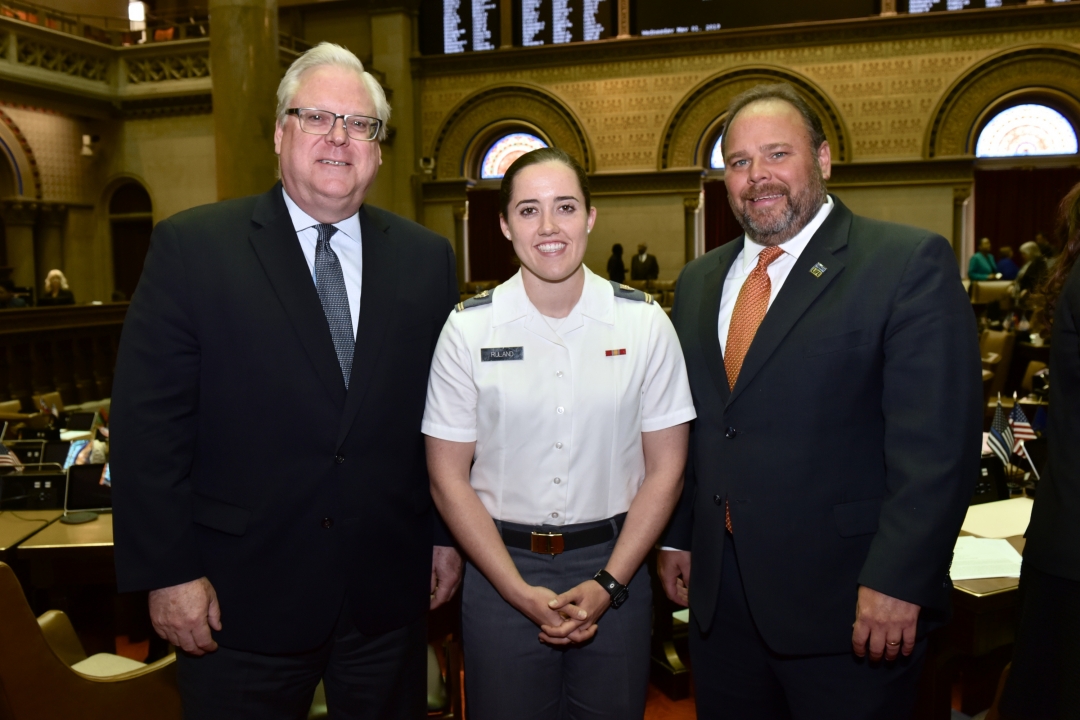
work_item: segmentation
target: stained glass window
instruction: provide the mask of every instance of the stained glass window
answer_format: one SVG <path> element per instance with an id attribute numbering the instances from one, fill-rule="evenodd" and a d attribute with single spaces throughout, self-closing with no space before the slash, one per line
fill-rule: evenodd
<path id="1" fill-rule="evenodd" d="M 1009 157 L 1013 156 L 1075 154 L 1078 150 L 1077 136 L 1069 120 L 1052 108 L 1037 104 L 1025 104 L 1009 108 L 995 115 L 980 133 L 976 146 L 976 157 Z"/>
<path id="2" fill-rule="evenodd" d="M 497 179 L 502 178 L 506 171 L 514 161 L 524 154 L 536 149 L 548 147 L 547 143 L 538 137 L 528 133 L 519 132 L 506 135 L 494 142 L 483 158 L 481 166 L 481 179 Z"/>
<path id="3" fill-rule="evenodd" d="M 725 167 L 721 146 L 722 135 L 716 138 L 716 140 L 712 148 L 710 155 L 709 167 L 713 169 L 724 169 Z"/>

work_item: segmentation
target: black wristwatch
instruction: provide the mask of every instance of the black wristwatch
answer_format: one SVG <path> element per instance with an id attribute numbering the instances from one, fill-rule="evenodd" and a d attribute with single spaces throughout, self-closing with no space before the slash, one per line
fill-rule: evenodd
<path id="1" fill-rule="evenodd" d="M 610 604 L 613 609 L 617 609 L 628 599 L 629 595 L 627 586 L 621 584 L 605 570 L 601 569 L 593 578 L 596 581 L 608 592 L 611 598 Z"/>

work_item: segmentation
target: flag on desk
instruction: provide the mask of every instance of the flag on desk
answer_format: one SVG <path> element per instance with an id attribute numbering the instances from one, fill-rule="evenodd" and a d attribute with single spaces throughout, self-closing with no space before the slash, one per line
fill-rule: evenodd
<path id="1" fill-rule="evenodd" d="M 1014 440 L 1013 448 L 1013 452 L 1020 452 L 1022 442 L 1036 439 L 1037 437 L 1032 427 L 1025 414 L 1018 404 L 1014 406 L 1009 418 L 1009 425 L 1012 431 Z"/>
<path id="2" fill-rule="evenodd" d="M 22 467 L 22 464 L 16 456 L 8 450 L 4 444 L 0 441 L 0 467 Z"/>
<path id="3" fill-rule="evenodd" d="M 988 438 L 988 445 L 993 452 L 1003 463 L 1007 465 L 1011 456 L 1014 443 L 1013 432 L 1007 419 L 999 397 Z"/>

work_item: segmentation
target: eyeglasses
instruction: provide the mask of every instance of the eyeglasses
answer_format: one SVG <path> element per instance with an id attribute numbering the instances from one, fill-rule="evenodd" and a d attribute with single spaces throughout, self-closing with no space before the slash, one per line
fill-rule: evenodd
<path id="1" fill-rule="evenodd" d="M 344 128 L 351 139 L 362 141 L 372 141 L 377 138 L 382 124 L 381 120 L 363 115 L 341 115 L 328 111 L 312 108 L 290 108 L 285 113 L 289 115 L 295 115 L 298 119 L 301 130 L 306 133 L 318 135 L 327 135 L 332 131 L 338 118 L 342 118 Z"/>

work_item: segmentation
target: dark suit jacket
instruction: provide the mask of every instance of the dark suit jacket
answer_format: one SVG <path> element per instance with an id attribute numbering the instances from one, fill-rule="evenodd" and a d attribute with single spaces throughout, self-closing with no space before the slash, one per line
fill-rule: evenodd
<path id="1" fill-rule="evenodd" d="M 363 260 L 361 309 L 350 385 L 347 393 L 325 316 L 278 184 L 266 194 L 191 209 L 157 225 L 141 279 L 128 311 L 118 357 L 111 418 L 117 574 L 120 591 L 166 587 L 207 575 L 221 602 L 223 630 L 215 636 L 223 646 L 265 653 L 288 653 L 314 648 L 329 636 L 344 602 L 362 633 L 377 634 L 405 625 L 427 611 L 434 527 L 421 426 L 430 361 L 438 335 L 458 294 L 453 253 L 446 240 L 416 224 L 368 205 L 360 209 Z"/>
<path id="2" fill-rule="evenodd" d="M 1080 436 L 1080 262 L 1071 271 L 1056 305 L 1052 335 L 1050 366 L 1052 370 L 1050 390 L 1049 419 L 1047 429 L 1049 451 L 1046 468 L 1039 484 L 1024 552 L 1024 561 L 1046 573 L 1080 582 L 1080 444 L 1076 441 Z"/>
<path id="3" fill-rule="evenodd" d="M 658 278 L 659 271 L 656 257 L 648 253 L 644 262 L 641 261 L 639 255 L 635 254 L 632 258 L 631 267 L 631 280 L 654 280 Z"/>
<path id="4" fill-rule="evenodd" d="M 736 547 L 748 602 L 764 639 L 774 651 L 790 655 L 849 651 L 858 584 L 923 606 L 923 623 L 948 614 L 950 554 L 977 477 L 981 437 L 981 376 L 975 321 L 949 244 L 930 232 L 855 216 L 834 197 L 836 206 L 802 253 L 752 341 L 733 392 L 729 390 L 716 325 L 726 275 L 744 243 L 741 237 L 689 263 L 680 276 L 672 318 L 682 343 L 698 416 L 692 429 L 687 483 L 664 544 L 693 551 L 689 602 L 703 631 L 725 619 L 713 616 L 719 588 L 724 531 L 724 501 L 729 500 Z M 819 278 L 809 271 L 818 263 L 825 267 Z"/>

